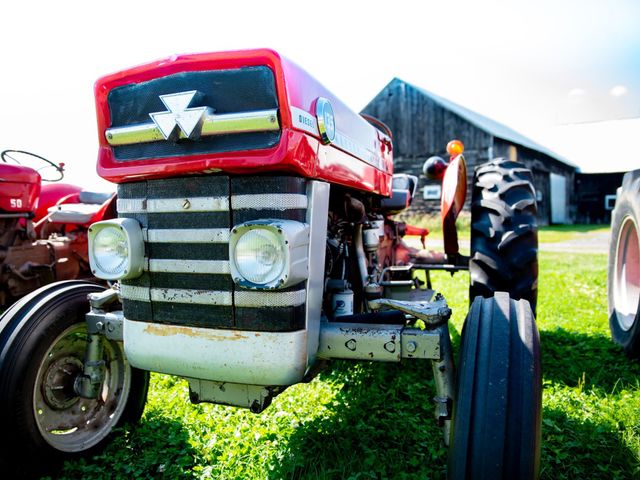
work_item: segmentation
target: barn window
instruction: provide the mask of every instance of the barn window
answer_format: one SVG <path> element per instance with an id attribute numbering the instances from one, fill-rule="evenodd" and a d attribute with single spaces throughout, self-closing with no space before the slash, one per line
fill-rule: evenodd
<path id="1" fill-rule="evenodd" d="M 605 210 L 610 211 L 611 211 L 615 208 L 615 204 L 617 197 L 617 195 L 613 194 L 615 195 L 605 195 L 604 201 L 605 203 Z"/>

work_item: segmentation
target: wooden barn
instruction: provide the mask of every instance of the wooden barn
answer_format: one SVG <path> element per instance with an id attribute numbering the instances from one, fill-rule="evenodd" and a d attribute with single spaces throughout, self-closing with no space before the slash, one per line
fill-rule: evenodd
<path id="1" fill-rule="evenodd" d="M 577 167 L 551 151 L 507 127 L 479 114 L 395 77 L 361 112 L 379 118 L 390 127 L 393 133 L 395 172 L 415 174 L 420 177 L 419 191 L 412 206 L 412 212 L 431 212 L 439 209 L 439 185 L 428 181 L 421 174 L 424 161 L 435 154 L 448 160 L 445 149 L 447 142 L 456 137 L 465 144 L 465 156 L 469 170 L 469 193 L 466 208 L 469 208 L 474 167 L 496 157 L 504 157 L 521 162 L 533 172 L 538 201 L 539 224 L 573 223 L 575 217 L 574 184 Z"/>
<path id="2" fill-rule="evenodd" d="M 590 224 L 609 224 L 611 221 L 611 213 L 615 205 L 617 188 L 621 186 L 623 177 L 626 172 L 612 172 L 610 173 L 580 173 L 576 174 L 575 188 L 576 202 L 576 222 Z"/>

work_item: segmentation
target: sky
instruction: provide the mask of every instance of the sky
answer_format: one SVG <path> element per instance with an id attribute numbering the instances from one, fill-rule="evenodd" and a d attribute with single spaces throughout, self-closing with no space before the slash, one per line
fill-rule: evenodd
<path id="1" fill-rule="evenodd" d="M 131 1 L 2 2 L 0 12 L 4 21 L 0 31 L 0 149 L 24 149 L 66 164 L 66 181 L 95 189 L 108 190 L 112 187 L 95 174 L 97 146 L 93 84 L 99 76 L 174 54 L 264 47 L 273 48 L 307 70 L 354 110 L 360 111 L 392 78 L 398 77 L 502 123 L 541 144 L 580 167 L 583 172 L 622 171 L 640 167 L 640 2 L 632 0 L 564 0 L 462 2 L 458 1 L 271 1 Z"/>

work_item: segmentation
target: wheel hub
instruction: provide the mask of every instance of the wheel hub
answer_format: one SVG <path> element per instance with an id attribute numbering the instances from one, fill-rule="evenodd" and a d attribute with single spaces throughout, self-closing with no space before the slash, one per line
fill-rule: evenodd
<path id="1" fill-rule="evenodd" d="M 78 402 L 79 398 L 74 388 L 74 384 L 77 376 L 81 374 L 83 368 L 83 364 L 78 358 L 70 356 L 64 356 L 52 362 L 45 373 L 41 387 L 44 401 L 54 410 L 61 410 L 66 409 Z"/>
<path id="2" fill-rule="evenodd" d="M 614 305 L 618 322 L 623 330 L 628 331 L 633 325 L 640 300 L 640 242 L 638 236 L 638 228 L 631 217 L 627 217 L 623 222 L 618 242 L 616 254 L 614 285 Z"/>

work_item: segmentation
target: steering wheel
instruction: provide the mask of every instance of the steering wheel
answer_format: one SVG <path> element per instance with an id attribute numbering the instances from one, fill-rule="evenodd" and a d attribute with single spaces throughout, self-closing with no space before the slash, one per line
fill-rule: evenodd
<path id="1" fill-rule="evenodd" d="M 19 150 L 3 150 L 0 156 L 3 162 L 8 163 L 12 162 L 16 164 L 26 166 L 34 169 L 39 173 L 43 181 L 52 182 L 60 181 L 64 176 L 64 163 L 57 164 L 43 157 L 33 153 Z M 45 175 L 41 171 L 45 171 L 50 172 Z M 32 168 L 30 164 L 37 165 Z M 36 168 L 39 164 L 40 166 Z"/>

